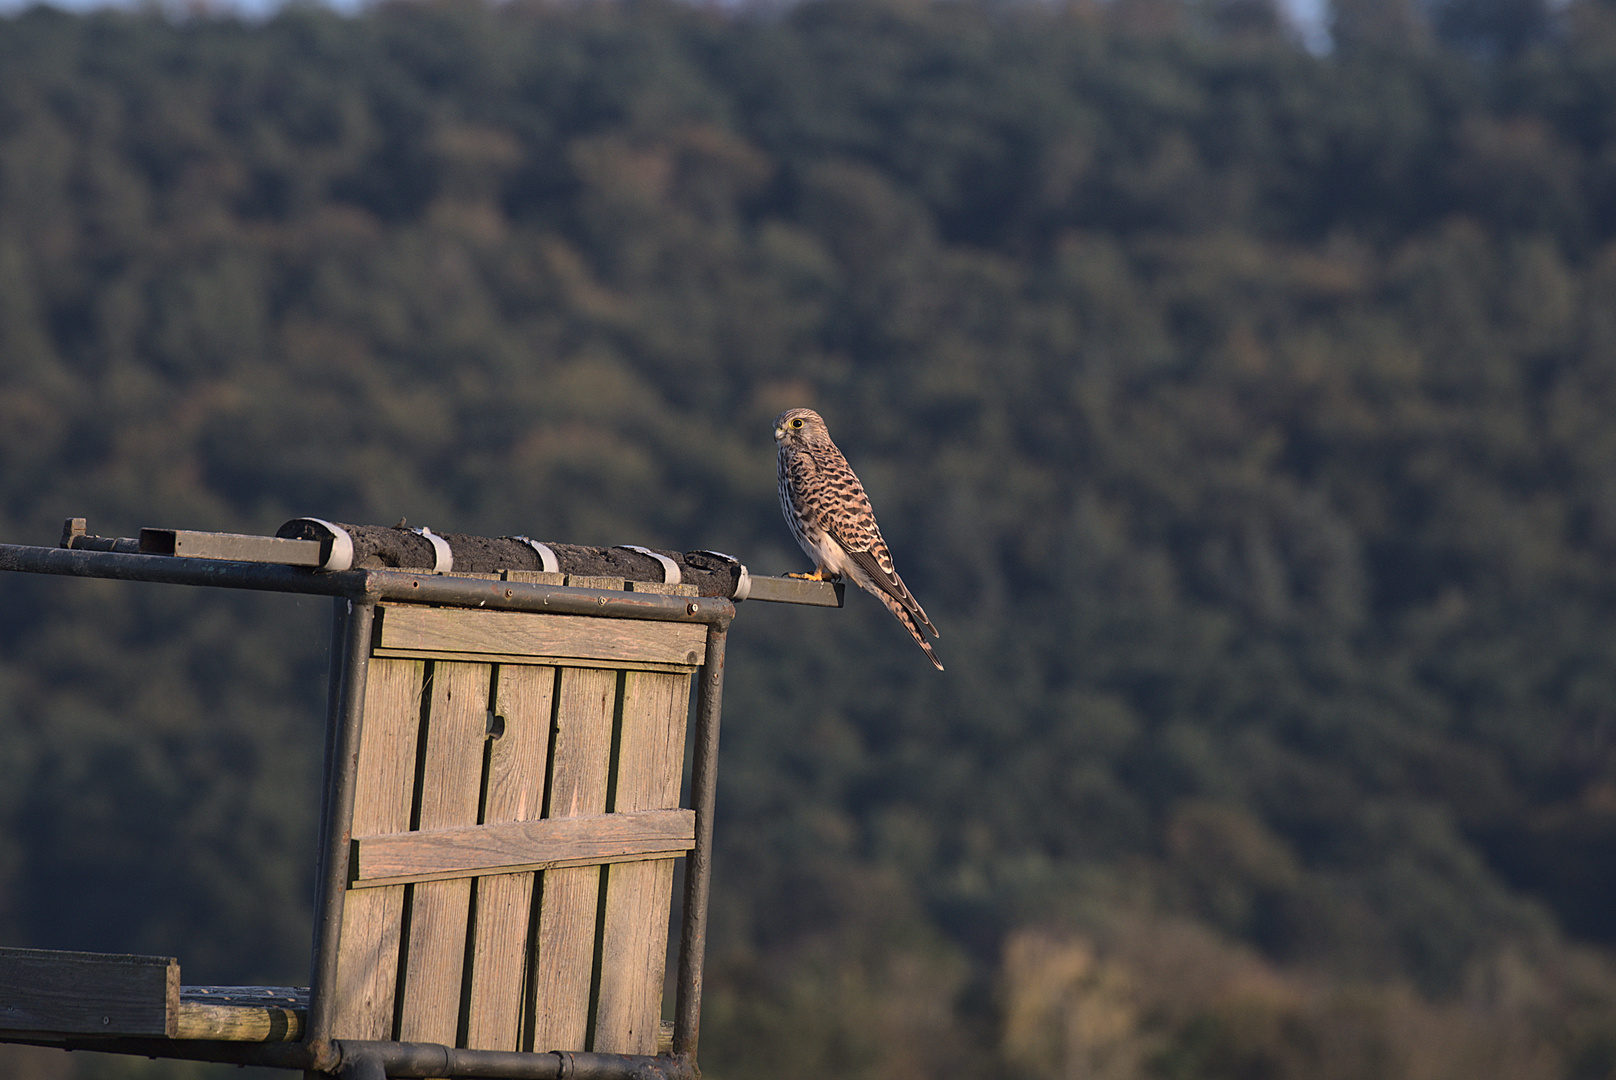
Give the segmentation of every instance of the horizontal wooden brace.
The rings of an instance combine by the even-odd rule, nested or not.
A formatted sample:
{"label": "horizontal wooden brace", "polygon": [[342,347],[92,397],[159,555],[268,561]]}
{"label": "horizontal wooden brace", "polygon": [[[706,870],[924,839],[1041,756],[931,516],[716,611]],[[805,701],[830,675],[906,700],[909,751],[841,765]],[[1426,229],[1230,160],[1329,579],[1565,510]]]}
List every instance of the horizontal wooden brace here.
{"label": "horizontal wooden brace", "polygon": [[562,657],[697,666],[704,662],[706,627],[696,623],[596,618],[588,616],[430,607],[388,604],[378,609],[375,648],[381,651],[397,650],[455,659],[465,656],[498,655],[543,658]]}
{"label": "horizontal wooden brace", "polygon": [[353,841],[354,888],[506,873],[563,866],[602,864],[679,856],[694,846],[694,812],[686,808],[546,819],[357,837]]}
{"label": "horizontal wooden brace", "polygon": [[[622,660],[603,661],[598,659],[560,656],[543,656],[507,653],[481,653],[464,652],[453,654],[452,659],[458,661],[482,663],[515,664],[596,669],[606,667],[616,670],[636,670],[672,674],[692,674],[699,669],[691,665]],[[427,660],[448,659],[442,651],[390,648],[374,648],[371,655],[375,658]]]}

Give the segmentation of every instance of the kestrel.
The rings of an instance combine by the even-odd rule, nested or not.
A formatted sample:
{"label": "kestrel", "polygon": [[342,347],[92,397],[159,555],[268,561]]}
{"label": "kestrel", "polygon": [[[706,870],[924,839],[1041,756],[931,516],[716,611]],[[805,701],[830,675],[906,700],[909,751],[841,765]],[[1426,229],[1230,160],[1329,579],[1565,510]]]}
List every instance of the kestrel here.
{"label": "kestrel", "polygon": [[776,418],[774,434],[778,449],[778,482],[782,511],[794,537],[816,565],[815,573],[788,575],[813,580],[847,577],[880,600],[902,623],[939,671],[944,669],[922,631],[941,636],[898,575],[863,486],[830,436],[822,418],[812,410],[800,408],[786,411]]}

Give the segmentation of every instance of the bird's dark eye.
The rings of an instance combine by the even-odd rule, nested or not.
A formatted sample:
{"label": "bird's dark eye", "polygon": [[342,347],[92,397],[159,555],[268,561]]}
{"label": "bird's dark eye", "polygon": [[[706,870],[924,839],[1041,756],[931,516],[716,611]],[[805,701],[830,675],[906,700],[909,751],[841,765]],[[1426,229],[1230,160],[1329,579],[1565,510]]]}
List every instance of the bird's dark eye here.
{"label": "bird's dark eye", "polygon": [[801,428],[803,425],[803,420],[800,418],[796,418],[791,421],[791,426],[794,428]]}

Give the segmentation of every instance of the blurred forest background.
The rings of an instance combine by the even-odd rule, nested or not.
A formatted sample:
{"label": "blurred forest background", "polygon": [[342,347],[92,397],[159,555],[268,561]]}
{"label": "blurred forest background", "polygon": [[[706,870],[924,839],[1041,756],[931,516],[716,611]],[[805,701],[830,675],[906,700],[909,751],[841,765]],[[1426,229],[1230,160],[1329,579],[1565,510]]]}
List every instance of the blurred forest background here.
{"label": "blurred forest background", "polygon": [[[765,574],[805,569],[776,509],[770,418],[789,404],[818,407],[871,490],[901,570],[943,631],[939,676],[880,606],[856,594],[842,612],[744,604],[732,635],[703,1063],[712,1080],[988,1080],[1610,1080],[1616,1073],[1616,7],[1611,0],[1336,0],[1329,50],[1306,49],[1267,0],[828,0],[730,10],[676,2],[387,3],[354,17],[298,7],[257,23],[211,14],[26,11],[0,20],[0,540],[51,545],[68,515],[109,536],[152,526],[268,533],[295,515],[590,543],[729,550]],[[10,576],[0,579],[0,933],[5,944],[178,954],[189,982],[304,983],[328,601]],[[0,1060],[17,1077],[225,1076],[224,1070],[43,1052]]]}

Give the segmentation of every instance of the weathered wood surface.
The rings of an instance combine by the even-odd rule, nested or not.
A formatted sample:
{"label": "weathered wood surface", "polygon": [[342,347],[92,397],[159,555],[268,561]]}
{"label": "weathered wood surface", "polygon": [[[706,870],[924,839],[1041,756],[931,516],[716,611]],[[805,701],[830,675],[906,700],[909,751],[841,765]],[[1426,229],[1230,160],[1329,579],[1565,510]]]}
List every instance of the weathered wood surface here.
{"label": "weathered wood surface", "polygon": [[[385,604],[379,612],[356,797],[353,861],[339,979],[338,1037],[426,1041],[484,1049],[550,1049],[653,1053],[657,1044],[674,859],[694,843],[694,815],[678,803],[691,672],[704,657],[704,626]],[[194,1014],[199,1025],[263,1032],[263,1018],[217,1012]],[[623,579],[568,576],[563,581],[581,588],[623,589]],[[508,570],[506,579],[556,581],[556,575]]]}
{"label": "weathered wood surface", "polygon": [[412,605],[383,605],[378,611],[377,648],[448,656],[466,654],[545,658],[563,657],[607,661],[636,661],[697,666],[704,660],[706,628],[701,624],[469,609],[435,608]]}
{"label": "weathered wood surface", "polygon": [[[601,869],[597,866],[552,869],[543,874],[531,983],[533,1003],[530,1026],[533,1048],[538,1051],[586,1049]],[[619,675],[609,670],[563,669],[560,673],[547,816],[553,818],[598,815],[606,810],[610,750]]]}
{"label": "weathered wood surface", "polygon": [[696,586],[688,583],[672,584],[653,582],[625,580],[623,584],[627,591],[659,594],[664,595],[674,595],[694,597],[700,595]]}
{"label": "weathered wood surface", "polygon": [[[670,858],[607,867],[601,949],[601,968],[593,1050],[607,1053],[654,1054],[660,1025],[674,861]],[[633,820],[649,815],[676,814],[688,819],[694,838],[694,812],[674,809],[679,803],[690,687],[690,677],[633,672],[624,676],[616,785],[611,816]]]}
{"label": "weathered wood surface", "polygon": [[12,948],[0,948],[0,1030],[131,1036],[174,1036],[179,1002],[179,964],[175,958]]}
{"label": "weathered wood surface", "polygon": [[[421,661],[374,659],[370,660],[356,782],[353,828],[356,833],[398,832],[410,828],[425,666]],[[405,892],[405,885],[349,892],[345,900],[333,1032],[337,1038],[379,1040],[392,1038]]]}
{"label": "weathered wood surface", "polygon": [[624,812],[362,837],[354,839],[358,870],[354,883],[355,888],[380,887],[404,883],[591,864],[608,864],[671,857],[688,851],[694,840],[694,811],[672,808],[630,813]]}
{"label": "weathered wood surface", "polygon": [[310,993],[304,988],[258,987],[181,986],[176,1038],[263,1042],[297,1041],[302,1038]]}
{"label": "weathered wood surface", "polygon": [[[431,675],[419,804],[419,828],[436,829],[475,824],[479,813],[484,749],[487,737],[490,670],[485,664],[435,662]],[[457,1040],[472,883],[466,878],[425,882],[412,886],[398,1032],[401,1040],[455,1045]]]}
{"label": "weathered wood surface", "polygon": [[[515,1050],[520,1048],[522,992],[535,874],[528,872],[484,876],[475,882],[471,983],[467,1006],[467,1046],[474,1049]],[[534,822],[542,812],[556,671],[546,667],[510,665],[498,667],[492,710],[501,729],[490,745],[483,821],[489,824]]]}
{"label": "weathered wood surface", "polygon": [[566,585],[566,573],[537,570],[505,570],[502,575],[505,580],[514,582],[538,584]]}
{"label": "weathered wood surface", "polygon": [[625,591],[627,584],[626,580],[620,576],[612,576],[569,573],[567,577],[566,584],[570,587],[618,591]]}
{"label": "weathered wood surface", "polygon": [[[557,656],[542,656],[518,653],[506,653],[456,652],[452,657],[458,661],[508,665],[537,665],[551,667],[600,668],[603,662],[597,659]],[[643,670],[674,674],[692,674],[698,669],[695,665],[659,663],[644,661],[613,660],[608,663],[615,670]],[[443,656],[442,652],[422,649],[377,648],[372,655],[396,659],[435,659]]]}

